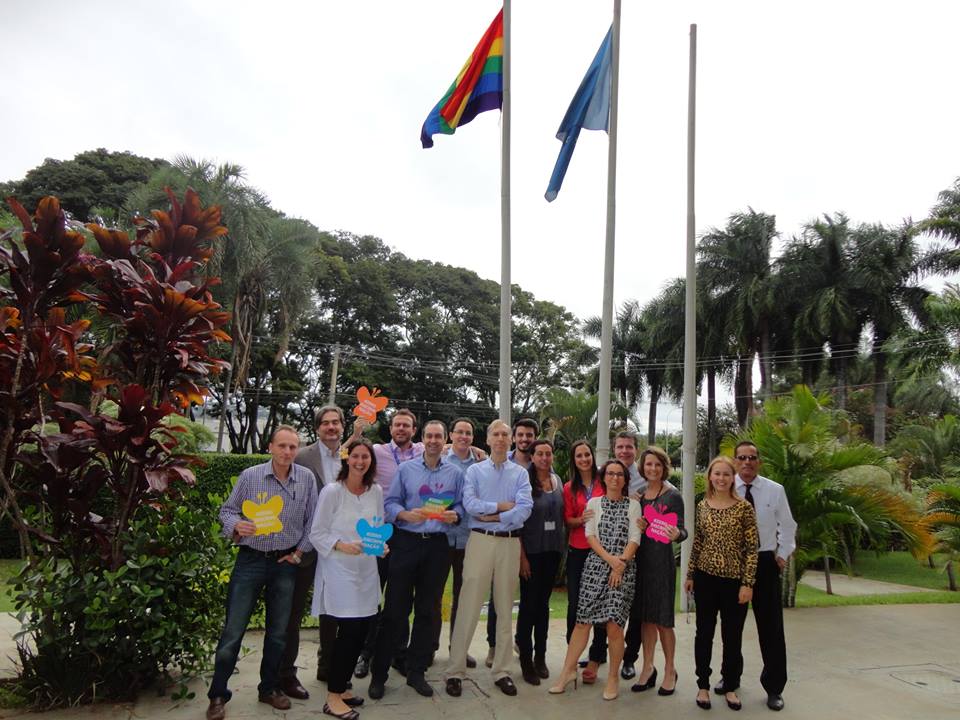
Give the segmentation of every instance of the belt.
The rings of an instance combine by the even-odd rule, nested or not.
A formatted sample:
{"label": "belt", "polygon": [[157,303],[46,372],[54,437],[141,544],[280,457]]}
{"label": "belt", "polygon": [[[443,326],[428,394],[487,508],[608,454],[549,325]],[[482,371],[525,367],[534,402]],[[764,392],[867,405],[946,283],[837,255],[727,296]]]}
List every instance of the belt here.
{"label": "belt", "polygon": [[289,548],[281,550],[262,551],[243,545],[240,546],[241,551],[245,551],[269,559],[278,559],[287,555],[293,552],[297,549],[297,546],[293,546]]}
{"label": "belt", "polygon": [[410,536],[421,539],[429,539],[439,537],[447,538],[447,534],[444,532],[422,532],[412,531],[401,528],[397,528],[398,531]]}
{"label": "belt", "polygon": [[475,532],[494,537],[509,538],[519,538],[521,534],[521,530],[501,531],[486,530],[479,528],[471,528],[472,532]]}

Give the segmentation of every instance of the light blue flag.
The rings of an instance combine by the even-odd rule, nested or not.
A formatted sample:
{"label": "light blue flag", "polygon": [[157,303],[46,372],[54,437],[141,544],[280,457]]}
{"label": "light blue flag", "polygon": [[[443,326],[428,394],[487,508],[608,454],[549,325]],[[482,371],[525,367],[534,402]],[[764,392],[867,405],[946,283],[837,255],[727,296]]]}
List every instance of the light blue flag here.
{"label": "light blue flag", "polygon": [[612,37],[612,25],[574,96],[557,133],[557,138],[563,143],[544,197],[549,202],[555,199],[561,187],[581,129],[600,130],[609,131],[609,121],[611,85],[611,70],[610,66]]}

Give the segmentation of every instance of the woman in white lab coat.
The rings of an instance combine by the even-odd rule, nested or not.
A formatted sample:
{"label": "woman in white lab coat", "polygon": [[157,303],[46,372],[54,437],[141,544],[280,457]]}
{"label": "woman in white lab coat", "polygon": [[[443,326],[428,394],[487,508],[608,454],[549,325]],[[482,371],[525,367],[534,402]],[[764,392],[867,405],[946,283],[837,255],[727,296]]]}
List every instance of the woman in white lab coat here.
{"label": "woman in white lab coat", "polygon": [[[347,444],[347,454],[336,482],[324,487],[320,494],[309,537],[318,554],[312,610],[313,616],[328,615],[337,621],[337,634],[327,685],[328,695],[322,712],[344,720],[356,720],[359,716],[355,708],[363,704],[363,699],[354,696],[347,691],[349,681],[363,645],[369,623],[377,613],[380,594],[379,579],[375,555],[364,553],[357,523],[363,519],[371,527],[379,526],[384,515],[383,494],[379,485],[375,483],[376,461],[371,443],[362,437]],[[389,550],[384,544],[384,554]]]}

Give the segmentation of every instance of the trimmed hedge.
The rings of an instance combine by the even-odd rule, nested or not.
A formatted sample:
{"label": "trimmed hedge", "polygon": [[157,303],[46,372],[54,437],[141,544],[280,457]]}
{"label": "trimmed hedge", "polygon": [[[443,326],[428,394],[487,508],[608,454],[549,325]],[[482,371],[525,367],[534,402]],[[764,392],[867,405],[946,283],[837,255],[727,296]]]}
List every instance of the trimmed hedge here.
{"label": "trimmed hedge", "polygon": [[199,453],[199,458],[203,461],[204,465],[195,469],[197,480],[196,490],[203,493],[216,495],[225,498],[232,489],[233,479],[239,475],[246,468],[269,461],[272,457],[267,454],[255,454],[243,455],[227,453],[208,453]]}

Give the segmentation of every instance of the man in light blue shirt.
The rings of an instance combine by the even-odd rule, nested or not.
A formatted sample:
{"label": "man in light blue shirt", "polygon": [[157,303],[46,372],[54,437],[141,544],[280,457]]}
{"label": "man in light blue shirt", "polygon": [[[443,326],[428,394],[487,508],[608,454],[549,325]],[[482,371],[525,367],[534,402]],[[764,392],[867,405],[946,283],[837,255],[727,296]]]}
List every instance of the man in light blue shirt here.
{"label": "man in light blue shirt", "polygon": [[447,672],[446,692],[453,697],[462,693],[462,681],[465,676],[467,650],[476,629],[482,603],[493,581],[495,605],[498,609],[497,640],[493,668],[494,683],[505,695],[516,696],[517,690],[507,670],[511,659],[512,604],[519,578],[520,554],[520,530],[532,511],[533,503],[529,476],[524,468],[507,460],[511,431],[506,423],[497,419],[488,426],[487,441],[491,451],[491,458],[468,467],[463,490],[463,505],[468,515],[471,534],[467,545],[463,573],[463,585],[459,600],[459,620],[453,632],[450,663]]}
{"label": "man in light blue shirt", "polygon": [[431,656],[438,641],[433,615],[438,598],[442,595],[450,563],[447,532],[453,524],[460,523],[464,515],[462,500],[464,476],[456,467],[442,458],[446,440],[446,427],[440,420],[430,420],[424,426],[422,434],[424,452],[421,457],[401,464],[384,500],[386,521],[394,524],[395,532],[391,541],[391,559],[383,611],[383,626],[379,634],[371,665],[371,680],[368,692],[372,700],[383,697],[389,668],[395,648],[404,644],[408,616],[413,607],[414,619],[406,656],[407,684],[427,698],[434,693],[424,676]]}
{"label": "man in light blue shirt", "polygon": [[[465,519],[460,524],[450,526],[448,532],[450,563],[453,576],[452,593],[452,603],[450,613],[450,639],[452,639],[459,607],[459,597],[462,586],[465,550],[470,534],[469,522]],[[472,446],[474,437],[474,426],[472,421],[466,418],[458,418],[451,426],[450,439],[451,445],[443,459],[456,467],[465,475],[467,468],[483,459]],[[435,611],[436,634],[439,638],[442,621],[442,596],[438,601]],[[468,653],[466,659],[466,668],[476,668],[477,660]]]}

